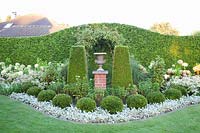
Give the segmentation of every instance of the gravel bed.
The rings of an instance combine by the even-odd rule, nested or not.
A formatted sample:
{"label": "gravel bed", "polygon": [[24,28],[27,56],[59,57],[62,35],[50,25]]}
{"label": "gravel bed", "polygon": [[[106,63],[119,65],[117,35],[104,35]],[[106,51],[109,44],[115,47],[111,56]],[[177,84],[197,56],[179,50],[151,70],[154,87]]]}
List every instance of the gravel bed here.
{"label": "gravel bed", "polygon": [[151,117],[157,116],[162,114],[168,112],[182,108],[191,105],[200,103],[200,96],[184,96],[182,97],[178,100],[167,100],[164,102],[160,104],[149,104],[144,108],[138,109],[132,108],[134,109],[129,109],[125,104],[123,111],[116,114],[111,114],[104,110],[99,107],[98,106],[94,112],[83,112],[72,105],[63,109],[53,106],[51,102],[38,102],[36,98],[34,96],[30,96],[24,93],[11,93],[10,98],[20,101],[31,106],[37,110],[48,115],[58,119],[67,120],[84,123],[117,123],[130,121],[144,119]]}

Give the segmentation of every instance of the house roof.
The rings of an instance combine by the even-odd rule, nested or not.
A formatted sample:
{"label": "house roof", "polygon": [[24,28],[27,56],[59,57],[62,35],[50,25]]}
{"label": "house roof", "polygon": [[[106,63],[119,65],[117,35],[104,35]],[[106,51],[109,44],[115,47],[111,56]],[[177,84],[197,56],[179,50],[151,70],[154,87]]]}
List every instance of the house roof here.
{"label": "house roof", "polygon": [[3,29],[0,31],[0,37],[25,37],[36,36],[40,36],[45,35],[51,33],[48,31],[52,28],[49,26],[29,26],[23,25],[25,26],[17,25],[15,26],[13,26],[9,28]]}
{"label": "house roof", "polygon": [[[67,27],[56,24],[56,22],[45,17],[40,15],[34,14],[27,14],[29,15],[19,16],[12,20],[8,22],[6,22],[0,23],[0,37],[18,37],[35,36],[39,36],[44,35],[61,30]],[[12,24],[11,26],[5,27],[8,24]]]}

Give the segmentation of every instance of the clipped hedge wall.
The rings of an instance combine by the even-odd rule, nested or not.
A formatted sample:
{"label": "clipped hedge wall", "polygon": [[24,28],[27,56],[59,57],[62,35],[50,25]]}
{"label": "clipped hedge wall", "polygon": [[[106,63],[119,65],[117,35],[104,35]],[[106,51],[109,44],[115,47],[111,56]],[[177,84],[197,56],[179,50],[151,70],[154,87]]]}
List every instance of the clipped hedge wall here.
{"label": "clipped hedge wall", "polygon": [[119,24],[114,23],[112,24],[103,23],[101,24],[97,24],[83,25],[66,29],[46,36],[37,37],[21,38],[0,38],[0,61],[4,61],[9,57],[13,63],[17,62],[25,64],[32,64],[36,63],[36,58],[41,58],[42,60],[53,61],[63,61],[67,58],[69,58],[70,47],[74,45],[77,41],[76,40],[75,34],[87,28],[96,29],[100,29],[105,26],[108,28],[116,30],[123,36],[125,40],[124,44],[130,47],[129,48],[130,54],[134,54],[134,56],[142,65],[147,66],[151,60],[153,60],[158,54],[162,58],[164,58],[166,63],[167,67],[171,67],[171,65],[175,63],[178,59],[182,59],[190,64],[190,68],[197,63],[200,62],[200,53],[199,55],[200,47],[200,36],[173,36],[163,35],[129,25]]}
{"label": "clipped hedge wall", "polygon": [[127,46],[125,46],[119,45],[115,47],[114,52],[113,64],[112,75],[112,87],[128,87],[128,86],[133,84],[132,77],[132,75],[130,63],[129,50]]}
{"label": "clipped hedge wall", "polygon": [[68,75],[67,79],[67,83],[75,83],[76,81],[76,76],[80,76],[80,79],[87,79],[88,72],[86,71],[88,70],[87,66],[87,62],[86,51],[84,46],[73,46],[71,49],[69,61],[68,72],[67,77]]}

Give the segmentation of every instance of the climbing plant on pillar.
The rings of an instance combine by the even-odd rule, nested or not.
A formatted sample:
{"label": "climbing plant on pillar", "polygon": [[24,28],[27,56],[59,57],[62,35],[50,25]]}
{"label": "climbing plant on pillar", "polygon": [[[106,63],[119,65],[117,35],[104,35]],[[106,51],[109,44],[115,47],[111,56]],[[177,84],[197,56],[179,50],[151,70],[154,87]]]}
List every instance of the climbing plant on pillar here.
{"label": "climbing plant on pillar", "polygon": [[131,67],[130,63],[129,50],[127,46],[117,45],[119,46],[115,46],[114,53],[112,75],[112,87],[128,87],[128,86],[133,84],[132,77]]}
{"label": "climbing plant on pillar", "polygon": [[106,52],[107,54],[105,58],[106,59],[106,63],[103,66],[104,69],[109,71],[108,77],[107,80],[108,85],[109,85],[111,81],[112,69],[112,60],[114,48],[116,45],[123,44],[125,40],[121,34],[119,34],[117,30],[114,30],[109,28],[104,25],[98,25],[92,24],[94,25],[87,25],[87,28],[83,27],[83,29],[79,30],[82,32],[79,32],[75,35],[77,40],[76,45],[82,45],[86,46],[88,60],[89,68],[89,77],[92,78],[92,71],[97,69],[99,67],[95,64],[94,59],[95,61],[95,55],[94,57],[93,53],[100,52]]}
{"label": "climbing plant on pillar", "polygon": [[87,59],[86,55],[86,51],[84,46],[80,46],[81,45],[77,46],[72,46],[71,48],[69,62],[67,78],[67,83],[74,83],[76,82],[76,78],[77,76],[81,79],[87,79],[88,73]]}

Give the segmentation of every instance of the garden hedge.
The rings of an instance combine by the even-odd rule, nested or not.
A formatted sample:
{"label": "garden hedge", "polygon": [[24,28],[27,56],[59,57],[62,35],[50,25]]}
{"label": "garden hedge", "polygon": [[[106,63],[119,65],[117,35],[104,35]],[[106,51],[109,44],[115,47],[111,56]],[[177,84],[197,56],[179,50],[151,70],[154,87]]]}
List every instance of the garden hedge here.
{"label": "garden hedge", "polygon": [[129,50],[127,46],[123,46],[119,45],[115,47],[114,52],[113,64],[112,75],[112,87],[128,87],[128,86],[133,84],[132,77],[131,67],[130,63]]}
{"label": "garden hedge", "polygon": [[80,79],[85,79],[87,80],[88,73],[87,70],[88,70],[87,65],[87,60],[85,48],[84,46],[73,46],[71,49],[69,61],[68,72],[67,77],[68,75],[67,79],[67,83],[75,83],[77,80],[77,76],[80,76]]}
{"label": "garden hedge", "polygon": [[182,59],[188,63],[190,68],[195,64],[200,62],[200,53],[199,55],[200,47],[200,36],[175,36],[163,35],[139,28],[133,26],[121,24],[112,23],[112,24],[103,23],[101,24],[95,24],[83,25],[66,29],[46,36],[37,37],[17,38],[0,38],[0,61],[4,61],[8,58],[10,58],[12,63],[18,62],[25,64],[32,64],[36,63],[37,57],[43,60],[52,61],[63,61],[67,58],[69,58],[70,47],[76,44],[77,40],[76,39],[75,34],[87,28],[96,29],[100,29],[105,26],[110,29],[117,30],[119,34],[120,34],[124,37],[125,41],[123,44],[129,45],[130,54],[134,54],[134,56],[141,64],[145,66],[149,65],[150,61],[158,55],[162,58],[164,58],[166,63],[167,67],[171,67],[171,65],[175,63],[178,59]]}

